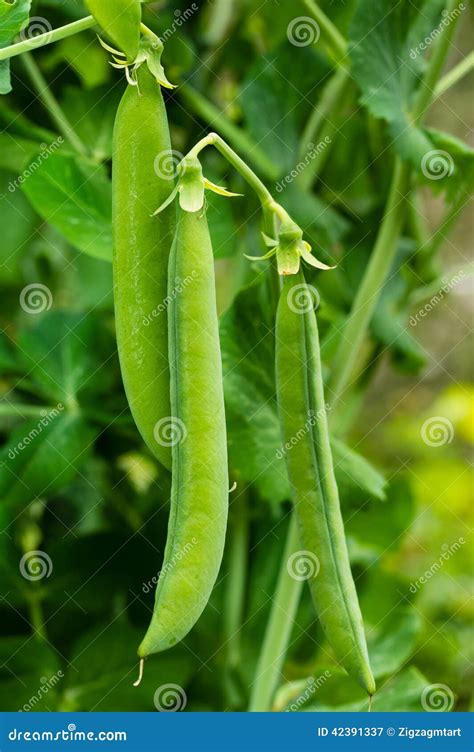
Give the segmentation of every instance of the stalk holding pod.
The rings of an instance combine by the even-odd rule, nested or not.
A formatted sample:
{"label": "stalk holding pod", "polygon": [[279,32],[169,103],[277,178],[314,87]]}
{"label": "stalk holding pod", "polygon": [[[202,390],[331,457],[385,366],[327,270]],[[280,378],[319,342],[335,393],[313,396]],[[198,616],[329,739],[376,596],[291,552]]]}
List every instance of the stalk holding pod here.
{"label": "stalk holding pod", "polygon": [[[371,696],[376,690],[369,662],[363,623],[348,556],[330,445],[322,378],[318,331],[311,291],[300,272],[297,277],[286,277],[278,305],[276,325],[276,375],[278,403],[283,443],[290,448],[286,454],[288,473],[292,488],[302,548],[311,553],[320,570],[309,581],[311,593],[321,625],[337,659]],[[294,437],[300,435],[303,428],[304,434],[295,444]]]}
{"label": "stalk holding pod", "polygon": [[124,53],[129,61],[133,61],[137,58],[140,40],[141,8],[140,0],[85,0],[87,8],[112,42]]}

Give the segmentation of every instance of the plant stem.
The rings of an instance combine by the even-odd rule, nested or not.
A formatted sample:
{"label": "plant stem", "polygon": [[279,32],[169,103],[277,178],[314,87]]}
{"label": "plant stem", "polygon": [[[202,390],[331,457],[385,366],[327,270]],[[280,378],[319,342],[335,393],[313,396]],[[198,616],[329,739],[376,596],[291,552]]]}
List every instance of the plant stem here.
{"label": "plant stem", "polygon": [[25,52],[22,59],[26,71],[30,78],[34,88],[39,98],[48,111],[60,132],[76,151],[83,156],[87,156],[87,150],[59,105],[59,103],[49,87],[43,75],[29,52]]}
{"label": "plant stem", "polygon": [[[314,134],[311,140],[320,144],[325,143],[325,147],[318,151],[314,159],[310,160],[305,169],[301,172],[296,181],[302,190],[308,191],[321,173],[334,145],[335,135],[339,127],[338,119],[335,113],[340,107],[351,84],[351,79],[345,70],[339,69],[330,83],[334,84],[331,88],[327,87],[325,94],[327,93],[327,102],[324,102],[324,94],[321,100],[319,111],[321,115],[321,120],[326,120],[319,134]],[[326,111],[322,112],[322,106]]]}
{"label": "plant stem", "polygon": [[[395,256],[399,235],[402,230],[406,205],[404,198],[408,185],[409,167],[397,157],[383,220],[366,270],[353,303],[351,311],[346,321],[334,359],[328,387],[331,401],[335,404],[339,401],[349,382],[355,365],[359,358],[369,324],[380,294],[390,270]],[[456,18],[444,30],[437,42],[429,62],[412,114],[412,120],[416,126],[420,123],[432,99],[435,86],[442,69],[456,25]],[[446,10],[448,14],[456,5],[458,0],[449,0]]]}
{"label": "plant stem", "polygon": [[[428,66],[419,91],[412,114],[415,124],[419,124],[431,103],[435,92],[435,88],[442,71],[456,27],[457,16],[446,26],[444,26],[443,31],[438,40],[428,63]],[[446,15],[449,16],[458,4],[458,0],[448,0],[446,7]]]}
{"label": "plant stem", "polygon": [[25,417],[43,417],[48,413],[57,408],[57,406],[45,406],[31,405],[19,403],[2,403],[0,406],[0,416]]}
{"label": "plant stem", "polygon": [[256,671],[256,677],[252,690],[249,707],[249,711],[270,711],[273,697],[284,660],[304,582],[292,578],[287,569],[288,558],[298,549],[299,539],[296,520],[293,513],[290,521],[284,553],[281,562],[275,594]]}
{"label": "plant stem", "polygon": [[347,51],[347,42],[339,31],[314,0],[302,0],[303,4],[311,14],[317,23],[323,36],[326,37],[338,61],[345,56]]}
{"label": "plant stem", "polygon": [[47,640],[47,636],[42,606],[40,597],[30,591],[27,594],[27,598],[29,613],[31,624],[35,637],[40,640],[43,641]]}
{"label": "plant stem", "polygon": [[229,572],[225,603],[225,623],[227,654],[227,660],[229,667],[234,668],[240,664],[240,630],[242,622],[248,564],[247,560],[248,554],[249,526],[247,498],[245,490],[231,503],[232,521],[229,557]]}
{"label": "plant stem", "polygon": [[92,16],[88,16],[61,27],[11,45],[0,50],[0,61],[8,59],[26,52],[30,52],[37,49],[73,35],[93,27],[96,23]]}
{"label": "plant stem", "polygon": [[337,69],[334,74],[325,86],[320,99],[314,108],[308,120],[302,135],[300,143],[299,156],[303,157],[307,152],[309,144],[314,143],[317,137],[323,123],[327,119],[339,102],[344,89],[345,82],[349,79],[349,75],[345,69]]}
{"label": "plant stem", "polygon": [[212,103],[200,93],[187,84],[183,84],[179,87],[178,92],[195,113],[204,120],[213,128],[220,132],[234,147],[246,155],[250,162],[268,179],[276,180],[278,173],[272,161],[267,157],[265,153],[249,136],[233,123]]}
{"label": "plant stem", "polygon": [[83,156],[87,156],[87,149],[75,132],[50,89],[47,83],[32,56],[30,53],[24,53],[22,60],[27,73],[40,100],[49,112],[52,119],[55,123],[61,133],[76,151]]}
{"label": "plant stem", "polygon": [[465,76],[474,69],[474,51],[468,55],[458,64],[445,74],[437,84],[434,91],[434,98],[438,98]]}

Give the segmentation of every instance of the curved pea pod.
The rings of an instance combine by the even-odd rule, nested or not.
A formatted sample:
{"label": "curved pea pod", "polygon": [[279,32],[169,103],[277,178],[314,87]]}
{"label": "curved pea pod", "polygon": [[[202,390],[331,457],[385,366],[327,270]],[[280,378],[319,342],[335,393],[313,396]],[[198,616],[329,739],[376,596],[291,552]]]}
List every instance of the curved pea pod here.
{"label": "curved pea pod", "polygon": [[337,659],[346,670],[371,696],[376,690],[370,666],[362,617],[351,571],[332,460],[323,387],[317,322],[311,293],[301,272],[298,276],[286,278],[278,305],[276,327],[276,376],[278,405],[289,478],[292,487],[301,543],[305,555],[312,558],[316,575],[309,580],[311,593],[321,625]]}
{"label": "curved pea pod", "polygon": [[142,66],[137,72],[138,87],[128,86],[119,106],[114,129],[112,178],[114,251],[113,258],[115,313],[118,348],[123,381],[131,411],[140,433],[151,450],[167,468],[171,468],[171,454],[169,430],[170,412],[167,315],[167,271],[175,224],[175,212],[171,206],[153,218],[157,203],[168,195],[174,183],[155,167],[172,156],[167,116],[160,88],[146,67]]}
{"label": "curved pea pod", "polygon": [[216,301],[213,256],[207,221],[204,210],[191,213],[178,208],[178,224],[169,262],[169,352],[171,383],[171,402],[176,441],[172,449],[172,481],[170,517],[164,559],[157,586],[153,616],[148,630],[138,650],[140,658],[168,649],[184,638],[198,620],[208,601],[219,572],[224,548],[228,508],[228,472],[223,387]]}
{"label": "curved pea pod", "polygon": [[86,0],[86,6],[99,25],[110,39],[126,56],[129,61],[134,61],[137,57],[139,48],[140,36],[141,10],[140,0]]}

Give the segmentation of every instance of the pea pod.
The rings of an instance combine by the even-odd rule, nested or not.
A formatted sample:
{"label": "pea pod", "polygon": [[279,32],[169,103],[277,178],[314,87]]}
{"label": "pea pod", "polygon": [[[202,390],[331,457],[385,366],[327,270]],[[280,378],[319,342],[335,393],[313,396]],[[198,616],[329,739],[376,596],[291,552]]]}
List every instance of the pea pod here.
{"label": "pea pod", "polygon": [[371,696],[375,691],[375,684],[370,667],[362,618],[349,561],[330,446],[323,387],[317,323],[311,293],[300,271],[299,276],[286,278],[278,304],[276,328],[276,374],[278,405],[289,478],[293,492],[301,543],[304,553],[312,558],[315,568],[319,565],[319,572],[309,580],[310,589],[320,622],[337,659]]}
{"label": "pea pod", "polygon": [[167,117],[160,88],[146,67],[142,66],[137,72],[138,87],[128,85],[118,109],[114,131],[113,162],[113,217],[114,247],[113,262],[116,329],[122,375],[126,393],[135,422],[144,439],[152,451],[167,468],[171,468],[171,453],[167,431],[170,413],[167,318],[167,267],[174,229],[174,210],[170,207],[153,218],[157,203],[168,195],[173,186],[172,180],[167,179],[154,167],[158,159],[172,155]]}
{"label": "pea pod", "polygon": [[154,611],[150,626],[138,651],[140,657],[165,650],[183,639],[199,618],[208,601],[219,571],[224,547],[228,507],[228,480],[225,415],[212,248],[205,211],[187,212],[180,208],[176,233],[170,257],[169,270],[169,353],[171,384],[171,413],[175,422],[176,442],[172,448],[172,475],[171,508],[164,560],[157,586]]}
{"label": "pea pod", "polygon": [[111,40],[127,57],[129,61],[134,61],[138,55],[140,36],[141,10],[140,0],[86,0],[87,7],[100,26]]}

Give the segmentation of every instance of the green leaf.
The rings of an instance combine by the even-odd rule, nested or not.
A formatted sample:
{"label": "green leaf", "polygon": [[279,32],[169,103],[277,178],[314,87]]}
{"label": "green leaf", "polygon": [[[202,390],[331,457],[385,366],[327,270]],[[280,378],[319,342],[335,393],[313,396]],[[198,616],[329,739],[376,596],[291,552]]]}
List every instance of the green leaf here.
{"label": "green leaf", "polygon": [[[30,250],[30,241],[38,221],[37,216],[17,185],[17,174],[6,172],[0,169],[0,194],[3,198],[2,203],[2,237],[0,245],[0,281],[2,286],[11,285],[19,285],[24,281],[25,269],[25,260]],[[0,149],[4,146],[0,141]]]}
{"label": "green leaf", "polygon": [[135,649],[143,637],[141,630],[133,628],[121,621],[98,625],[84,635],[75,645],[66,674],[64,682],[63,708],[72,711],[157,711],[159,707],[159,688],[166,684],[173,684],[180,688],[185,698],[185,688],[196,667],[196,659],[191,652],[179,646],[166,652],[153,657],[153,660],[147,661],[142,681],[138,687],[132,686],[138,675],[138,662]]}
{"label": "green leaf", "polygon": [[26,179],[22,187],[29,200],[38,213],[55,228],[59,230],[73,246],[96,258],[111,260],[112,248],[111,209],[111,185],[102,168],[80,157],[57,151],[49,155]]}
{"label": "green leaf", "polygon": [[112,157],[112,136],[115,117],[121,93],[119,89],[113,90],[111,94],[109,88],[99,87],[89,90],[84,90],[78,87],[67,87],[62,104],[63,109],[75,131],[82,141],[87,144],[88,150],[98,163]]}
{"label": "green leaf", "polygon": [[57,653],[45,642],[32,639],[31,635],[26,635],[19,637],[2,637],[0,645],[0,703],[3,711],[53,711],[57,709],[57,701],[64,675],[59,663]]}
{"label": "green leaf", "polygon": [[225,392],[229,429],[228,441],[231,464],[245,481],[254,483],[264,498],[275,504],[289,498],[289,487],[284,458],[278,451],[281,445],[280,430],[276,408],[274,378],[274,359],[272,323],[268,318],[265,287],[258,283],[242,289],[231,307],[222,317],[220,326]]}
{"label": "green leaf", "polygon": [[111,336],[101,325],[101,317],[53,310],[43,315],[38,323],[21,333],[18,339],[21,359],[29,380],[33,381],[44,396],[55,403],[61,402],[66,406],[75,406],[78,399],[106,392],[113,382],[114,374],[109,364],[113,346]]}
{"label": "green leaf", "polygon": [[424,132],[430,140],[432,148],[424,154],[417,167],[417,171],[420,182],[427,184],[436,192],[445,190],[448,201],[454,201],[460,193],[469,193],[474,183],[474,150],[462,141],[451,135],[428,127]]}
{"label": "green leaf", "polygon": [[386,120],[389,124],[395,147],[402,157],[418,164],[431,145],[424,132],[411,124],[409,115],[425,64],[420,44],[439,26],[445,0],[425,0],[420,10],[408,0],[394,4],[388,9],[385,0],[359,0],[350,31],[350,40],[353,75],[362,92],[361,101],[373,115]]}
{"label": "green leaf", "polygon": [[[17,0],[13,3],[6,0],[0,0],[0,48],[8,46],[27,23],[31,6],[31,0]],[[12,89],[10,79],[10,60],[0,61],[0,94],[8,94]]]}
{"label": "green leaf", "polygon": [[369,642],[369,651],[371,665],[375,678],[391,675],[398,671],[408,660],[415,650],[422,627],[422,620],[418,612],[411,608],[396,611],[380,625],[377,636]]}
{"label": "green leaf", "polygon": [[361,455],[351,449],[342,441],[333,437],[331,441],[331,445],[337,482],[341,497],[347,507],[365,503],[370,497],[382,501],[386,501],[386,479],[372,464]]}
{"label": "green leaf", "polygon": [[90,452],[91,445],[95,437],[95,431],[78,415],[69,415],[63,411],[61,407],[53,407],[41,418],[23,423],[13,431],[8,442],[0,451],[0,492],[4,502],[14,505],[27,504],[39,497],[48,497],[71,482]]}

